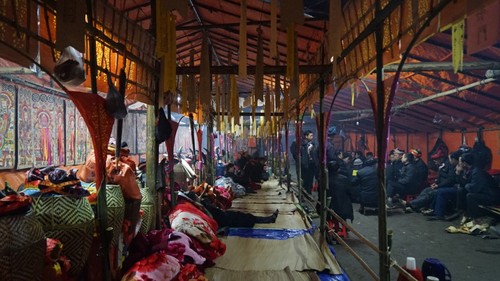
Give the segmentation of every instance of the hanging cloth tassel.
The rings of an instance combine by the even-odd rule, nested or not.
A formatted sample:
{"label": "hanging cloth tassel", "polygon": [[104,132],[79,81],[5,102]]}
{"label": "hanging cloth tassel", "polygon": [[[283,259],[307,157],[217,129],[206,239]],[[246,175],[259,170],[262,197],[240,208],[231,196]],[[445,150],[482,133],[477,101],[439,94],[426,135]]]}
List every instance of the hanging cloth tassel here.
{"label": "hanging cloth tassel", "polygon": [[263,94],[263,75],[264,71],[263,52],[263,43],[262,30],[260,27],[257,29],[258,35],[258,41],[257,52],[256,65],[255,80],[254,84],[255,94],[256,98],[262,101],[264,101]]}
{"label": "hanging cloth tassel", "polygon": [[230,86],[231,90],[230,94],[231,100],[231,107],[232,115],[234,118],[234,122],[235,124],[239,124],[239,111],[240,113],[239,104],[239,99],[237,89],[236,79],[234,75],[230,75]]}
{"label": "hanging cloth tassel", "polygon": [[342,11],[341,0],[331,0],[330,2],[329,13],[330,17],[328,26],[329,58],[333,58],[334,60],[332,64],[333,68],[332,72],[334,77],[338,77],[338,72],[336,60],[340,55],[342,50],[341,49],[341,29],[339,23],[342,18]]}
{"label": "hanging cloth tassel", "polygon": [[240,19],[239,42],[239,63],[238,74],[241,79],[246,79],[247,75],[247,12],[247,4],[246,0],[242,0],[240,10]]}
{"label": "hanging cloth tassel", "polygon": [[[169,25],[169,21],[161,20],[163,21],[156,21],[156,53],[158,57],[160,57],[168,52],[168,33],[167,33]],[[156,1],[156,17],[159,19],[165,19],[169,17],[169,11],[166,5],[166,1]]]}
{"label": "hanging cloth tassel", "polygon": [[271,58],[275,58],[278,56],[277,47],[277,0],[271,0],[271,20],[270,29],[271,27],[270,34],[270,54]]}
{"label": "hanging cloth tassel", "polygon": [[351,94],[351,106],[354,107],[355,93],[355,89],[354,84],[353,82],[350,86]]}
{"label": "hanging cloth tassel", "polygon": [[[196,110],[196,104],[197,100],[196,87],[195,75],[191,73],[188,77],[188,111],[191,112],[195,112]],[[190,50],[190,62],[189,64],[192,68],[194,65],[194,50]]]}
{"label": "hanging cloth tassel", "polygon": [[188,79],[188,75],[183,75],[182,78],[182,83],[181,90],[182,88],[181,95],[181,111],[184,115],[185,114],[188,112],[188,83],[189,85]]}
{"label": "hanging cloth tassel", "polygon": [[270,93],[269,88],[266,84],[265,102],[264,106],[264,110],[265,122],[269,122],[270,120],[272,108],[271,105],[271,95]]}
{"label": "hanging cloth tassel", "polygon": [[216,75],[215,78],[215,104],[216,120],[217,126],[216,124],[216,129],[219,133],[221,130],[221,110],[220,91],[218,75]]}
{"label": "hanging cloth tassel", "polygon": [[202,44],[201,56],[200,69],[200,84],[199,86],[200,102],[203,108],[211,108],[211,104],[212,99],[211,90],[212,79],[210,71],[210,62],[209,45],[207,37],[205,37]]}
{"label": "hanging cloth tassel", "polygon": [[296,50],[295,52],[296,46],[295,47],[296,39],[295,41],[296,35],[293,22],[292,24],[291,22],[287,27],[287,62],[286,75],[288,79],[293,79],[295,71],[294,66],[295,66],[296,54]]}
{"label": "hanging cloth tassel", "polygon": [[[280,81],[280,74],[275,74],[274,83],[275,104],[276,110],[279,110],[281,106],[281,100]],[[276,60],[276,65],[279,66],[279,55],[278,58]]]}
{"label": "hanging cloth tassel", "polygon": [[164,68],[164,92],[168,92],[175,93],[176,91],[176,29],[176,17],[173,13],[169,13],[166,21],[167,23],[167,51],[165,54],[165,58],[163,66]]}
{"label": "hanging cloth tassel", "polygon": [[454,73],[462,70],[463,66],[463,62],[464,30],[464,19],[462,19],[456,23],[452,25],[452,61]]}

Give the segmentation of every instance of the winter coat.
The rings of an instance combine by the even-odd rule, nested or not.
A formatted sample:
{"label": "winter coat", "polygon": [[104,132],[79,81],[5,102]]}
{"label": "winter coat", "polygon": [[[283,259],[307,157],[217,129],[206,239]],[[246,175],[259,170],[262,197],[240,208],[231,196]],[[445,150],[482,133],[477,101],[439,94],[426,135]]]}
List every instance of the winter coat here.
{"label": "winter coat", "polygon": [[333,210],[341,217],[345,220],[349,219],[352,220],[354,219],[352,202],[352,196],[353,196],[349,181],[347,177],[338,173],[336,174],[329,175],[329,185],[328,194],[332,199],[329,207]]}
{"label": "winter coat", "polygon": [[377,169],[375,165],[371,165],[364,167],[358,171],[357,176],[353,177],[352,183],[359,186],[359,190],[360,202],[363,206],[374,207],[378,207],[378,198],[379,194],[378,189],[378,182]]}

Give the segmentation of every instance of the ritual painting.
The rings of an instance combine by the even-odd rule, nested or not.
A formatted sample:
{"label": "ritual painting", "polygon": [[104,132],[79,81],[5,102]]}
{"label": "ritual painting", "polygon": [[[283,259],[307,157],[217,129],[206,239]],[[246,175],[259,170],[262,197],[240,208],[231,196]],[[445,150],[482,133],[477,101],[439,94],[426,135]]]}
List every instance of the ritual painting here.
{"label": "ritual painting", "polygon": [[6,83],[1,83],[0,94],[0,169],[10,169],[14,167],[15,163],[15,109],[15,89],[14,85]]}
{"label": "ritual painting", "polygon": [[70,166],[75,164],[75,153],[76,145],[75,140],[76,124],[75,119],[76,121],[76,108],[71,101],[66,101],[66,130],[66,165]]}
{"label": "ritual painting", "polygon": [[88,129],[84,120],[80,113],[76,109],[75,118],[76,122],[75,153],[75,165],[82,164],[85,162],[87,154],[91,151],[91,145],[89,145],[91,142],[89,135]]}
{"label": "ritual painting", "polygon": [[35,162],[36,154],[35,152],[33,132],[32,128],[33,128],[34,121],[32,109],[32,93],[29,89],[22,87],[18,87],[18,95],[17,93],[18,101],[18,116],[19,114],[18,123],[18,141],[17,145],[18,149],[18,159],[17,168],[20,169],[33,167]]}
{"label": "ritual painting", "polygon": [[136,120],[136,128],[137,132],[136,136],[137,146],[136,153],[138,154],[142,154],[146,153],[146,114],[135,114]]}

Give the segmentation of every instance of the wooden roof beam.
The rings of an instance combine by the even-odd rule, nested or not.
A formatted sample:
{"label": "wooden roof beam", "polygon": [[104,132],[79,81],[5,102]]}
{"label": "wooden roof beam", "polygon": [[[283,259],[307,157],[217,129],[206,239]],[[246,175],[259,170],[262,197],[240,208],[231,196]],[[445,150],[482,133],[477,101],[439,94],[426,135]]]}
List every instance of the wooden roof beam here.
{"label": "wooden roof beam", "polygon": [[[328,71],[332,68],[330,64],[325,65],[300,65],[298,70],[300,74],[322,74]],[[234,65],[232,66],[211,66],[211,74],[238,74],[238,65]],[[264,65],[264,74],[286,74],[286,65],[274,66]],[[183,67],[178,67],[176,72],[178,75],[189,74],[200,74],[200,66],[185,66]],[[255,74],[256,66],[247,66],[247,73],[251,75]]]}

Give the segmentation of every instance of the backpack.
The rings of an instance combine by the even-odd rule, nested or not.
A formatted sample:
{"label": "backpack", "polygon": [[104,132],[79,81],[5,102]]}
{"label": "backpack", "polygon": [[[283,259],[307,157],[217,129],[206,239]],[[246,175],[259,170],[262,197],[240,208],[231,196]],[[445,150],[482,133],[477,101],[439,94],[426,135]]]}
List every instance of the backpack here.
{"label": "backpack", "polygon": [[428,276],[432,276],[436,277],[441,281],[451,281],[451,274],[449,270],[447,268],[440,260],[433,258],[426,258],[423,263],[421,268],[424,279],[425,280]]}

